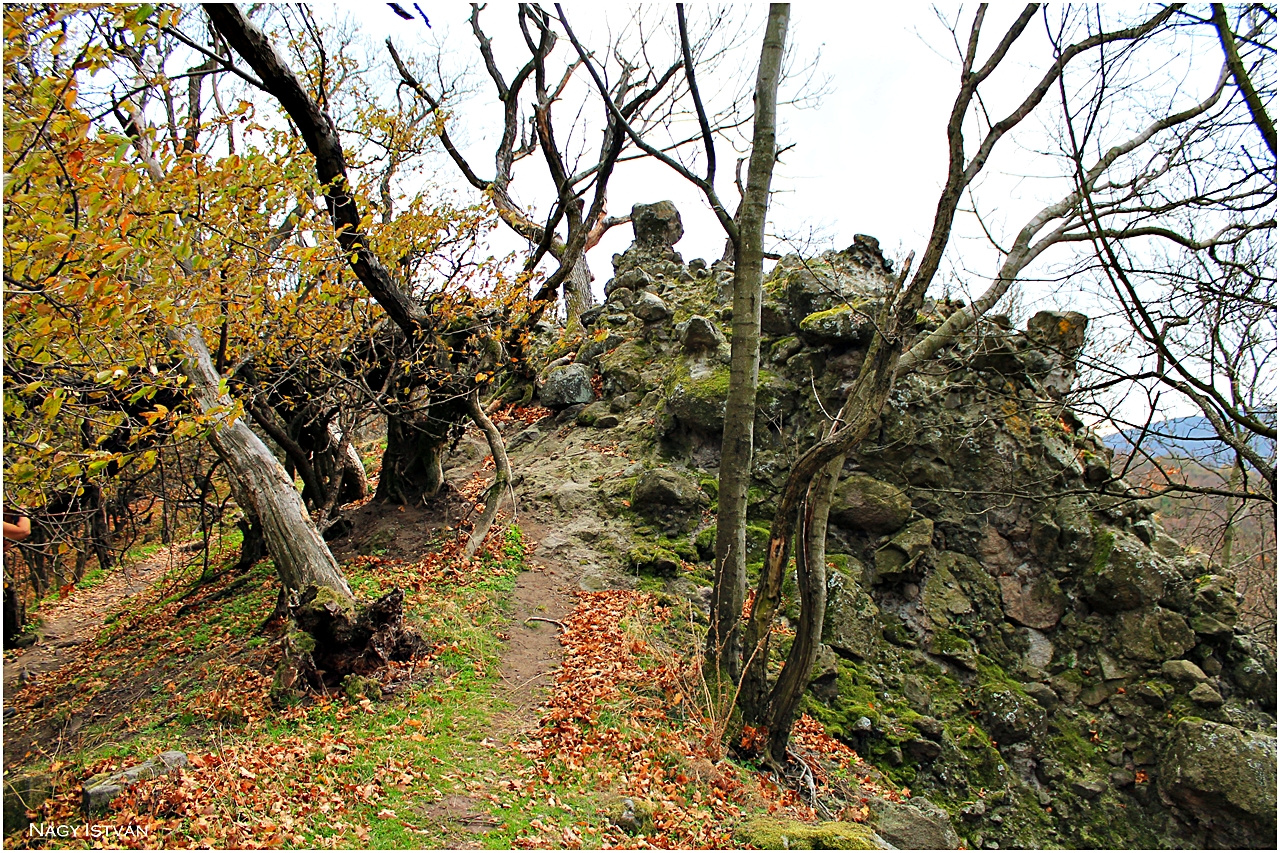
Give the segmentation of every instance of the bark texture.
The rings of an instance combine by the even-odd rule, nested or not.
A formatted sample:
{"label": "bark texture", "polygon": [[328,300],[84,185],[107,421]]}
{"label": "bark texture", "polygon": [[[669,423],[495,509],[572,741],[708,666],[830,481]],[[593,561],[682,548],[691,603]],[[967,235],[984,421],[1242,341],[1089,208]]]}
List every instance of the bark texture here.
{"label": "bark texture", "polygon": [[478,551],[492,526],[504,496],[510,495],[514,512],[514,495],[511,491],[511,469],[502,437],[497,427],[487,415],[480,403],[478,390],[473,390],[468,398],[469,415],[486,436],[495,465],[495,477],[487,492],[485,507],[472,532],[463,555],[469,560]]}
{"label": "bark texture", "polygon": [[771,4],[762,51],[755,93],[756,113],[747,187],[739,213],[735,258],[730,377],[725,417],[720,465],[712,629],[708,635],[708,657],[732,680],[739,678],[742,654],[740,623],[746,585],[745,533],[748,489],[751,481],[756,393],[758,383],[763,266],[763,241],[770,186],[776,154],[776,105],[789,17],[788,4]]}
{"label": "bark texture", "polygon": [[344,602],[354,605],[354,597],[326,544],[312,521],[300,496],[281,465],[263,442],[235,412],[235,406],[229,395],[224,392],[200,330],[193,324],[169,330],[171,341],[184,355],[182,369],[189,383],[191,397],[202,413],[215,421],[210,441],[231,470],[237,500],[260,523],[264,540],[285,587],[298,592],[313,586],[329,589]]}

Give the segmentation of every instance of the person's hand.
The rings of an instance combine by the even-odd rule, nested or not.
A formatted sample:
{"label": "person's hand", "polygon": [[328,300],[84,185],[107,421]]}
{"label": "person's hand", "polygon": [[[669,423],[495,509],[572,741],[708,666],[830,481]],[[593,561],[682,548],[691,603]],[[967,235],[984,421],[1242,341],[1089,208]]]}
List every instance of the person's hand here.
{"label": "person's hand", "polygon": [[12,523],[7,520],[3,521],[3,536],[5,540],[18,541],[26,539],[31,534],[31,522],[29,517],[24,515],[18,517],[16,523]]}

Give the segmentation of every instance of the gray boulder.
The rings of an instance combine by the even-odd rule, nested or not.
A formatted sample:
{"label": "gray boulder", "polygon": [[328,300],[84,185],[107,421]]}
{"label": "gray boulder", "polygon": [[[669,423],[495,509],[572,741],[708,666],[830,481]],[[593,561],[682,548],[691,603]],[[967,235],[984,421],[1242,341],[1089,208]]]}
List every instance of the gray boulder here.
{"label": "gray boulder", "polygon": [[591,384],[591,371],[583,364],[575,363],[554,368],[550,371],[539,393],[540,398],[544,406],[555,409],[592,402],[595,397]]}
{"label": "gray boulder", "polygon": [[861,473],[852,473],[840,482],[833,497],[830,514],[837,524],[850,529],[880,534],[898,530],[911,518],[912,506],[909,498],[901,489]]}
{"label": "gray boulder", "polygon": [[677,326],[677,332],[680,336],[685,351],[691,354],[706,351],[716,351],[725,341],[725,337],[718,327],[708,319],[700,315],[695,315],[685,322]]}
{"label": "gray boulder", "polygon": [[652,249],[670,249],[684,234],[680,214],[671,201],[662,201],[651,204],[637,204],[633,206],[631,216],[635,244],[641,248]]}
{"label": "gray boulder", "polygon": [[701,507],[707,503],[707,498],[697,486],[675,471],[665,468],[645,470],[638,478],[634,490],[631,503],[632,510],[642,517],[668,529],[687,532],[695,526],[700,515]]}
{"label": "gray boulder", "polygon": [[1175,612],[1158,607],[1154,607],[1148,610],[1130,611],[1120,614],[1116,632],[1113,639],[1113,648],[1118,654],[1135,661],[1159,665],[1163,661],[1180,658],[1197,644],[1195,636],[1184,617]]}
{"label": "gray boulder", "polygon": [[868,803],[870,814],[869,822],[886,841],[900,849],[958,849],[960,841],[946,812],[931,802],[921,797],[914,797],[906,802],[896,803],[874,796]]}
{"label": "gray boulder", "polygon": [[1277,749],[1274,737],[1200,719],[1190,716],[1179,721],[1158,764],[1161,792],[1190,811],[1220,833],[1219,841],[1234,841],[1229,846],[1275,849],[1276,833],[1276,781]]}
{"label": "gray boulder", "polygon": [[638,318],[646,323],[656,323],[665,321],[672,316],[672,311],[660,297],[648,291],[638,293],[631,306],[632,313]]}
{"label": "gray boulder", "polygon": [[859,589],[856,583],[839,570],[831,570],[828,577],[828,589],[827,608],[823,625],[823,641],[839,652],[862,659],[871,659],[877,646],[881,627],[878,607],[867,593]]}
{"label": "gray boulder", "polygon": [[842,304],[828,310],[816,312],[804,317],[798,325],[802,337],[817,344],[835,343],[850,344],[868,341],[874,330],[873,318],[877,306],[871,305],[854,307]]}
{"label": "gray boulder", "polygon": [[1206,683],[1209,679],[1200,667],[1188,660],[1176,659],[1164,662],[1161,668],[1162,674],[1173,681],[1195,684]]}
{"label": "gray boulder", "polygon": [[606,297],[612,297],[616,291],[628,290],[641,291],[652,285],[651,278],[643,269],[633,268],[621,272],[605,284]]}
{"label": "gray boulder", "polygon": [[1164,594],[1167,578],[1170,573],[1162,564],[1157,555],[1146,547],[1135,537],[1125,533],[1109,530],[1098,533],[1093,564],[1083,580],[1087,599],[1096,609],[1110,613],[1131,610],[1153,604]]}

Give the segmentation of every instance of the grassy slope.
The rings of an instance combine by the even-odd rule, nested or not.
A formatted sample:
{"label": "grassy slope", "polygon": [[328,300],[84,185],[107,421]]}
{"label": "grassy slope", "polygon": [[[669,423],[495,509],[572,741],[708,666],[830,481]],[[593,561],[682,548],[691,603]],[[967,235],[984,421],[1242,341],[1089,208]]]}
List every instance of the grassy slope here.
{"label": "grassy slope", "polygon": [[[748,815],[771,812],[813,821],[816,811],[745,766],[718,759],[724,719],[698,698],[703,686],[675,648],[686,645],[688,623],[643,592],[584,593],[562,627],[566,656],[551,703],[512,743],[494,734],[496,717],[509,710],[498,671],[504,633],[506,602],[522,567],[525,546],[516,529],[493,534],[483,554],[469,564],[456,559],[459,543],[451,539],[413,563],[361,556],[343,568],[358,594],[367,598],[398,585],[406,589],[410,616],[432,643],[428,656],[384,675],[381,699],[335,695],[304,706],[273,711],[267,696],[278,653],[271,633],[260,631],[260,621],[273,607],[276,585],[269,560],[240,578],[225,577],[190,593],[199,566],[175,575],[109,614],[94,652],[6,698],[18,713],[6,728],[10,759],[4,774],[50,773],[55,793],[31,819],[78,823],[80,783],[94,774],[131,766],[167,748],[184,750],[192,765],[177,777],[140,784],[116,799],[100,823],[143,827],[146,837],[115,837],[111,843],[142,846],[429,848],[433,847],[734,846],[734,833]],[[856,790],[864,768],[818,734],[796,747],[834,756],[838,768],[821,790]],[[86,840],[27,839],[24,825],[7,829],[6,846],[89,846]],[[638,817],[627,833],[613,822],[628,806]]]}

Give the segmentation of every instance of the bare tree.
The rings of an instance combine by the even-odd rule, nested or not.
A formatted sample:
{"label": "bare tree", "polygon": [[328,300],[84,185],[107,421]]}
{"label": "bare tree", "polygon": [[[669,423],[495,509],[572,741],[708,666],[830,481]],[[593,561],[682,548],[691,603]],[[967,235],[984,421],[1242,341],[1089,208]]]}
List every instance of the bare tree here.
{"label": "bare tree", "polygon": [[[556,7],[564,27],[618,125],[642,152],[668,165],[702,192],[724,230],[734,258],[733,319],[727,411],[754,412],[758,382],[765,225],[773,171],[777,158],[776,115],[790,4],[771,4],[758,66],[754,100],[753,138],[747,180],[737,212],[731,216],[715,189],[717,163],[716,134],[697,84],[697,71],[683,4],[677,4],[677,26],[680,42],[680,60],[698,123],[706,172],[700,173],[645,139],[644,126],[638,125],[618,106],[587,51],[575,35],[560,5]],[[707,658],[733,682],[739,678],[742,660],[740,618],[746,587],[746,512],[752,465],[754,418],[725,418],[719,477],[719,491],[711,631],[707,639]]]}
{"label": "bare tree", "polygon": [[[781,78],[789,12],[788,4],[771,4],[757,75],[752,148],[745,191],[736,217],[737,233],[729,232],[734,249],[733,308],[729,383],[726,412],[755,412],[759,372],[765,224],[773,169],[777,157],[776,116],[778,86]],[[742,657],[740,630],[743,601],[746,585],[746,531],[748,496],[752,469],[754,417],[726,417],[722,439],[711,626],[708,636],[708,657],[734,682],[739,676]],[[705,127],[709,185],[714,184],[714,142]],[[694,71],[687,49],[682,7],[678,7],[691,89]]]}
{"label": "bare tree", "polygon": [[[1085,151],[1097,145],[1098,112],[1108,105],[1112,92],[1102,84],[1083,110],[1072,112],[1062,94],[1066,149],[1075,174],[1081,205],[1067,237],[1089,248],[1080,267],[1100,282],[1100,297],[1113,307],[1130,344],[1125,364],[1093,361],[1093,389],[1151,402],[1149,407],[1128,412],[1102,403],[1112,424],[1132,439],[1135,463],[1148,442],[1166,445],[1183,437],[1163,434],[1157,413],[1173,400],[1197,409],[1220,444],[1239,460],[1234,484],[1223,483],[1224,491],[1246,500],[1276,501],[1276,404],[1273,390],[1276,348],[1274,129],[1249,78],[1262,47],[1240,52],[1235,44],[1262,45],[1272,17],[1245,12],[1255,22],[1236,39],[1221,6],[1214,6],[1212,26],[1226,54],[1216,90],[1201,104],[1159,122],[1144,162],[1124,181],[1098,181],[1085,166]],[[1164,478],[1160,491],[1205,489],[1205,485]]]}
{"label": "bare tree", "polygon": [[[874,319],[875,334],[857,378],[822,439],[798,458],[785,482],[771,526],[765,564],[743,642],[753,655],[746,668],[741,696],[745,718],[768,729],[768,760],[783,765],[791,726],[816,656],[825,613],[825,529],[832,493],[845,456],[865,440],[878,419],[896,381],[950,344],[1004,293],[1033,259],[1068,233],[1065,217],[1080,201],[1074,194],[1042,210],[1023,227],[986,292],[967,310],[957,312],[938,329],[913,345],[917,312],[941,264],[962,195],[985,168],[996,144],[1029,116],[1055,88],[1069,64],[1109,45],[1133,44],[1166,25],[1175,10],[1163,9],[1134,26],[1093,33],[1057,50],[1053,62],[1018,105],[1003,118],[980,125],[979,139],[973,154],[967,153],[964,129],[973,108],[981,103],[979,87],[1000,67],[1036,15],[1038,6],[1028,5],[1006,31],[984,63],[978,64],[978,47],[987,8],[980,5],[961,50],[960,89],[948,121],[949,167],[928,243],[913,275],[909,258]],[[781,673],[770,688],[767,676],[768,647],[794,537],[801,609],[795,639]],[[1095,176],[1103,174],[1116,159],[1105,154],[1093,165]],[[1132,141],[1135,148],[1148,137]]]}
{"label": "bare tree", "polygon": [[[629,216],[607,217],[607,187],[615,165],[626,156],[631,143],[619,122],[644,130],[668,125],[683,94],[678,75],[683,63],[679,54],[666,66],[655,67],[648,62],[648,33],[639,19],[633,28],[625,28],[597,54],[600,62],[617,66],[604,90],[608,105],[596,153],[583,159],[571,147],[572,138],[584,138],[589,130],[577,121],[562,122],[555,111],[584,61],[580,54],[561,58],[553,18],[537,5],[521,4],[516,9],[517,20],[529,57],[508,79],[500,66],[490,38],[481,26],[482,5],[473,4],[469,24],[484,66],[502,110],[502,132],[495,151],[493,178],[482,178],[463,155],[445,126],[440,135],[442,145],[468,183],[491,198],[502,221],[534,247],[525,265],[530,271],[549,253],[559,266],[541,291],[562,284],[568,322],[574,324],[579,313],[592,304],[591,277],[584,256],[610,228],[629,221]],[[545,218],[541,220],[514,200],[515,165],[538,152],[558,193]],[[446,105],[407,65],[389,38],[386,45],[403,83],[436,114]],[[639,40],[636,58],[627,56],[633,37]]]}

